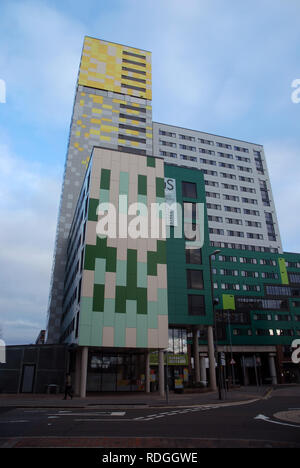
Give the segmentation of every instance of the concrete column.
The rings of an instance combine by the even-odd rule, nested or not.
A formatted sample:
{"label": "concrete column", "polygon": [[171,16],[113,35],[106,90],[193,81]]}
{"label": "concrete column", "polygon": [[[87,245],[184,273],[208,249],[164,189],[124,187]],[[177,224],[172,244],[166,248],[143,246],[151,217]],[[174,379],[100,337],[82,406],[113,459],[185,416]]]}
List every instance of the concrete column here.
{"label": "concrete column", "polygon": [[81,398],[85,398],[86,396],[86,388],[87,374],[88,354],[88,347],[84,347],[82,348],[81,365],[81,373],[80,392],[80,396]]}
{"label": "concrete column", "polygon": [[76,352],[75,371],[75,381],[74,385],[75,395],[80,395],[80,388],[81,370],[81,353],[80,349],[77,349]]}
{"label": "concrete column", "polygon": [[161,397],[164,397],[165,395],[165,387],[164,368],[164,352],[163,350],[159,350],[159,392]]}
{"label": "concrete column", "polygon": [[202,356],[201,358],[200,356],[200,381],[207,385],[206,367],[206,358]]}
{"label": "concrete column", "polygon": [[248,367],[245,366],[244,369],[244,386],[248,386],[250,382],[249,375],[249,371]]}
{"label": "concrete column", "polygon": [[211,390],[217,390],[216,377],[215,355],[214,349],[213,326],[208,326],[208,350],[209,364],[210,382],[210,386]]}
{"label": "concrete column", "polygon": [[194,362],[195,378],[195,382],[198,383],[200,382],[200,369],[199,350],[198,331],[198,329],[196,328],[194,329],[193,330],[193,340],[194,358]]}
{"label": "concrete column", "polygon": [[150,352],[148,351],[146,351],[145,356],[145,381],[146,385],[145,387],[146,393],[150,393]]}
{"label": "concrete column", "polygon": [[269,354],[268,358],[269,360],[269,364],[270,376],[272,380],[272,385],[277,385],[278,381],[277,380],[277,376],[275,362],[274,356],[273,354]]}

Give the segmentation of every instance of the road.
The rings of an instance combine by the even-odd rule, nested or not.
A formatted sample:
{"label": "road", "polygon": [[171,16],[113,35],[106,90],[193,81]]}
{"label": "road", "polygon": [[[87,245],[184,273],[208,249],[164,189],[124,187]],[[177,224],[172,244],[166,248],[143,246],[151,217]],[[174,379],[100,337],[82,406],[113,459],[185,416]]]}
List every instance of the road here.
{"label": "road", "polygon": [[[138,444],[150,447],[170,446],[185,447],[246,447],[250,446],[273,447],[285,447],[300,446],[300,407],[300,388],[292,389],[275,391],[270,398],[261,400],[254,403],[235,406],[208,405],[199,407],[181,408],[159,408],[111,409],[96,408],[90,409],[63,409],[1,408],[0,413],[0,447],[27,446],[60,446],[87,445],[96,447],[100,445],[126,447],[134,440],[139,440]],[[293,421],[278,419],[277,413],[288,412],[294,416]]]}

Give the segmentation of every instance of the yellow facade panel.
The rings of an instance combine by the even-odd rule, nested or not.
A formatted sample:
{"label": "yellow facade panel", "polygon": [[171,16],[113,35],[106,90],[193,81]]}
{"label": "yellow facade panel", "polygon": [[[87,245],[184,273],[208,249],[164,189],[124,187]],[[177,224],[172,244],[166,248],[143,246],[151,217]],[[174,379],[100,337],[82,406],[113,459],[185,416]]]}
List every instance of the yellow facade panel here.
{"label": "yellow facade panel", "polygon": [[125,132],[130,135],[137,136],[139,135],[139,132],[137,131],[130,130],[126,129]]}
{"label": "yellow facade panel", "polygon": [[[100,40],[94,38],[86,37],[84,43],[83,53],[81,61],[78,83],[80,85],[92,87],[129,95],[130,96],[135,96],[151,100],[151,88],[145,91],[133,90],[126,88],[120,86],[122,73],[124,73],[122,69],[122,65],[141,70],[146,72],[145,78],[148,86],[151,86],[151,53],[133,48]],[[124,54],[125,51],[146,56],[146,60],[142,58]],[[99,65],[103,69],[104,64],[105,76],[96,72]],[[135,63],[131,64],[122,63],[122,59],[128,60]],[[141,78],[140,74],[132,72],[132,77]],[[108,75],[111,79],[106,79]],[[141,87],[144,85],[141,82]]]}
{"label": "yellow facade panel", "polygon": [[131,109],[126,109],[126,113],[134,115],[139,115],[140,113],[140,111],[136,111]]}
{"label": "yellow facade panel", "polygon": [[102,129],[100,130],[107,133],[111,133],[113,131],[113,127],[111,126],[105,125],[101,125],[100,129]]}
{"label": "yellow facade panel", "polygon": [[103,103],[103,97],[101,96],[93,96],[93,102],[98,103]]}
{"label": "yellow facade panel", "polygon": [[110,141],[111,139],[111,137],[102,135],[100,135],[100,140],[106,141]]}

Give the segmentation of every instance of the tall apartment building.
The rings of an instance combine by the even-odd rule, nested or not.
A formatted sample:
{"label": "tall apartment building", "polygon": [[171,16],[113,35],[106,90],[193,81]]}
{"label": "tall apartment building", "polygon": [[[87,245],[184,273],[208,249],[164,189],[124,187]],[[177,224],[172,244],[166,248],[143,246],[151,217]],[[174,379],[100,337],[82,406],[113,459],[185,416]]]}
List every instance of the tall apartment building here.
{"label": "tall apartment building", "polygon": [[[48,315],[47,342],[73,345],[70,368],[75,375],[76,387],[84,395],[86,391],[149,390],[150,380],[162,382],[164,362],[161,352],[169,346],[169,373],[174,382],[209,381],[213,389],[215,384],[214,340],[213,335],[215,312],[217,325],[215,333],[220,350],[236,362],[238,381],[246,383],[253,380],[254,366],[259,365],[264,379],[271,379],[275,384],[293,337],[300,336],[300,255],[283,253],[277,219],[263,147],[255,144],[164,124],[152,122],[151,93],[151,52],[85,37],[76,89],[60,206],[53,267]],[[148,206],[152,202],[165,201],[164,177],[172,181],[174,198],[180,205],[201,203],[204,207],[204,243],[201,249],[188,250],[185,238],[113,239],[97,236],[96,227],[99,218],[97,208],[100,202],[114,202],[119,216],[124,216],[130,203],[141,202]],[[197,226],[193,207],[189,223]],[[214,311],[212,295],[220,300]],[[122,204],[121,196],[126,196],[128,203]]]}
{"label": "tall apartment building", "polygon": [[132,154],[152,155],[152,126],[151,53],[149,52],[89,37],[85,37],[78,75],[63,181],[58,220],[53,265],[48,310],[47,343],[54,343],[59,342],[64,290],[67,244],[74,213],[93,147],[98,145],[120,151],[126,151],[130,150]]}
{"label": "tall apartment building", "polygon": [[174,164],[184,167],[200,169],[204,174],[210,238],[211,245],[216,247],[245,249],[260,252],[282,252],[282,247],[278,223],[263,146],[247,142],[154,122],[153,127],[153,150],[155,155],[162,157],[169,164]]}

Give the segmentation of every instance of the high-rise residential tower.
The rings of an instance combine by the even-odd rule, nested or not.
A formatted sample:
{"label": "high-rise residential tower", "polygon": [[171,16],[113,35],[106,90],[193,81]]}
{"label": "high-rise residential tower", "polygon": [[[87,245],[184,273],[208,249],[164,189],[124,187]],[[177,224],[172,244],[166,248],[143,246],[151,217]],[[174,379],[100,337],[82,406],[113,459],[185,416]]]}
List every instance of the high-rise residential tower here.
{"label": "high-rise residential tower", "polygon": [[[77,83],[63,183],[56,240],[48,315],[47,342],[67,344],[70,352],[69,370],[74,374],[77,392],[84,396],[89,391],[149,390],[151,382],[164,390],[164,350],[168,348],[168,372],[174,388],[201,382],[215,388],[216,378],[214,347],[225,354],[227,361],[236,363],[230,375],[239,382],[254,382],[255,369],[258,365],[264,380],[275,383],[294,336],[300,336],[300,255],[283,253],[264,149],[261,145],[152,121],[151,94],[151,52],[85,37]],[[156,220],[169,227],[170,237],[163,235],[154,239],[148,234],[142,237],[98,235],[97,227],[101,216],[99,203],[112,203],[119,219],[130,219],[129,207],[141,203],[149,214],[153,203],[163,203],[170,200],[177,203],[173,220],[157,214]],[[190,250],[185,226],[201,231],[203,244]],[[177,236],[177,218],[184,221],[184,232]],[[199,204],[203,209],[202,223],[197,216]],[[142,209],[138,208],[139,216],[145,216]]]}
{"label": "high-rise residential tower", "polygon": [[263,145],[256,144],[179,127],[153,122],[153,146],[154,154],[163,158],[168,163],[186,167],[199,169],[204,173],[210,240],[212,246],[217,247],[233,248],[263,252],[282,253],[281,239]]}
{"label": "high-rise residential tower", "polygon": [[151,60],[151,53],[146,51],[100,40],[85,36],[77,83],[63,181],[58,220],[49,301],[48,310],[47,343],[55,343],[59,341],[65,276],[67,242],[72,221],[77,202],[93,147],[98,146],[144,155],[152,155]]}

